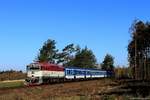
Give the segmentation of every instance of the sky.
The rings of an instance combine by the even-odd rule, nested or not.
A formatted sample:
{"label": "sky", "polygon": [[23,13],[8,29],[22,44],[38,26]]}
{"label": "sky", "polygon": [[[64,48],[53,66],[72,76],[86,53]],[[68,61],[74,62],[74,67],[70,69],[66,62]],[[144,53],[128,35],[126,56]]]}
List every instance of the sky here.
{"label": "sky", "polygon": [[57,42],[56,47],[61,50],[61,49],[68,44],[72,43],[80,45],[83,49],[86,46],[91,49],[94,53],[97,59],[98,63],[101,63],[107,53],[111,54],[115,59],[115,65],[126,66],[128,65],[128,56],[127,47],[130,40],[130,36],[129,29],[131,25],[135,19],[139,19],[143,21],[150,21],[150,5],[149,7],[150,1],[148,0],[0,0],[0,70],[6,70],[10,69],[21,70],[25,70],[27,64],[31,63],[36,57],[38,53],[44,42],[48,39],[52,39]]}

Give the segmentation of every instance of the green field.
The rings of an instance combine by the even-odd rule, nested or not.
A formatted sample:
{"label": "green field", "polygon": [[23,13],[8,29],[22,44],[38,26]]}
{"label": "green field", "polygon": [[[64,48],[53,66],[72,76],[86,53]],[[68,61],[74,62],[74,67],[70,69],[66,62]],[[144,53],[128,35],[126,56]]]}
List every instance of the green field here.
{"label": "green field", "polygon": [[0,82],[0,89],[9,88],[17,88],[25,86],[24,85],[24,81],[8,81],[4,82]]}

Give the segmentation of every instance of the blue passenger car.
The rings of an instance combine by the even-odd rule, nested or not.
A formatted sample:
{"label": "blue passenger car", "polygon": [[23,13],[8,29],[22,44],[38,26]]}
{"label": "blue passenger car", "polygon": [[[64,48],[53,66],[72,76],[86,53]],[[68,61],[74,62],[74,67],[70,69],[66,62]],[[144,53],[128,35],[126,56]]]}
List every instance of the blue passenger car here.
{"label": "blue passenger car", "polygon": [[65,68],[65,78],[70,79],[83,78],[85,78],[86,74],[86,70],[84,69],[72,67],[67,67],[69,68]]}
{"label": "blue passenger car", "polygon": [[90,78],[94,78],[107,77],[107,72],[102,70],[97,69],[85,68],[70,67],[66,67],[68,68],[65,68],[65,78],[68,79],[75,79]]}

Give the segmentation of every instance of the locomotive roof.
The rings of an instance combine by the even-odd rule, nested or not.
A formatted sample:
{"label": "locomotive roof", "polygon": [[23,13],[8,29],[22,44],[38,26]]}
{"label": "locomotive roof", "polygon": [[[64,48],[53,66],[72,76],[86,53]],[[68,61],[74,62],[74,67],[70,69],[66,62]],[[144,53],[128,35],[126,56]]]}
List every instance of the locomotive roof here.
{"label": "locomotive roof", "polygon": [[42,62],[34,62],[36,63],[32,63],[28,65],[34,65],[47,66],[53,66],[62,67],[62,66],[55,64]]}
{"label": "locomotive roof", "polygon": [[43,62],[45,63],[41,62],[43,63],[37,62],[34,63],[32,63],[27,66],[31,67],[29,66],[34,67],[35,67],[39,66],[43,68],[47,68],[56,70],[60,70],[58,69],[62,70],[65,68],[59,65],[48,63],[47,63]]}
{"label": "locomotive roof", "polygon": [[62,67],[62,66],[54,64],[48,63],[39,63],[39,65],[44,66],[51,66]]}

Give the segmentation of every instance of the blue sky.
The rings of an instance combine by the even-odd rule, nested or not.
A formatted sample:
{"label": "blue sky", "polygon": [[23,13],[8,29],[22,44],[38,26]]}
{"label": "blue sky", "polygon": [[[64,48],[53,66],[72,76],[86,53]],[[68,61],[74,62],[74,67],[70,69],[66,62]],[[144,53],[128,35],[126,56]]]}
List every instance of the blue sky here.
{"label": "blue sky", "polygon": [[45,42],[48,38],[56,40],[57,44],[57,48],[61,49],[65,46],[70,43],[78,44],[82,47],[86,46],[92,50],[96,56],[99,63],[103,61],[104,56],[109,53],[115,57],[115,65],[128,65],[127,56],[127,46],[130,39],[129,29],[134,19],[138,18],[139,19],[145,21],[150,21],[150,6],[149,8],[150,0],[1,0],[0,3],[0,70],[13,69],[21,70],[25,70],[25,66],[34,60],[44,41]]}

